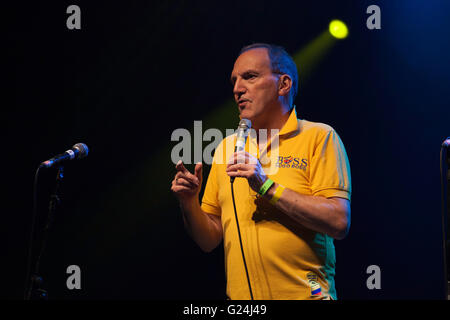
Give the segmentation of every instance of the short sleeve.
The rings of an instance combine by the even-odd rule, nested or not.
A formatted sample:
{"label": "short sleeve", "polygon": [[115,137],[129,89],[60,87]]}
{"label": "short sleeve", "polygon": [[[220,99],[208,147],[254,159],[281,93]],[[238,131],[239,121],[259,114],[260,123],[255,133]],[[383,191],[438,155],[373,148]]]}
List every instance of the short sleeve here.
{"label": "short sleeve", "polygon": [[221,216],[221,209],[219,205],[218,196],[218,188],[217,169],[218,165],[213,161],[206,185],[202,200],[201,207],[204,212],[211,214],[217,215]]}
{"label": "short sleeve", "polygon": [[344,198],[350,200],[351,198],[351,180],[350,167],[345,148],[338,134],[332,129],[325,131],[318,139],[314,151],[310,167],[311,171],[310,173],[311,189],[314,196],[323,196],[327,198],[334,197]]}

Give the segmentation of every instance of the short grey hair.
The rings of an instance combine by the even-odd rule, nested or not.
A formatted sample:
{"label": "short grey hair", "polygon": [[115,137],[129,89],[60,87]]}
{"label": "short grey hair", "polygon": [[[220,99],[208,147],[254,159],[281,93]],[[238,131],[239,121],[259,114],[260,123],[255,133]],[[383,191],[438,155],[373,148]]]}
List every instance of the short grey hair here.
{"label": "short grey hair", "polygon": [[264,43],[255,43],[243,47],[238,54],[240,55],[245,52],[253,49],[262,48],[267,48],[269,57],[271,64],[271,69],[273,73],[286,74],[290,76],[292,80],[292,85],[290,94],[292,98],[292,107],[298,92],[298,73],[296,64],[291,56],[287,52],[283,47],[276,45]]}

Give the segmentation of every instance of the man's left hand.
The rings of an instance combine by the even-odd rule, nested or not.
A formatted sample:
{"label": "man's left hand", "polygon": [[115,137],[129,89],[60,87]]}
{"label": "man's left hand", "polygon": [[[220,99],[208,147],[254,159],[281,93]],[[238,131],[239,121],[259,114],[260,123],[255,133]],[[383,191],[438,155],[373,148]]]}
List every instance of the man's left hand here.
{"label": "man's left hand", "polygon": [[267,178],[258,159],[249,153],[244,151],[240,152],[237,152],[232,155],[227,165],[226,172],[231,177],[242,177],[247,179],[250,186],[255,192],[259,191],[261,187],[267,179]]}

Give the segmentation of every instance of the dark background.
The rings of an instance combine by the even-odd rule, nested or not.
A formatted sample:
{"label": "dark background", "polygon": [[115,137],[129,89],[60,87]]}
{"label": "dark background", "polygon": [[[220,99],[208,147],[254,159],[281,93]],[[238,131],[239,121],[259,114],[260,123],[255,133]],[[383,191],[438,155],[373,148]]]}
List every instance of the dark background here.
{"label": "dark background", "polygon": [[[439,145],[450,133],[450,64],[447,57],[450,47],[450,1],[376,1],[186,1],[63,1],[9,5],[3,9],[7,28],[4,44],[4,90],[2,108],[3,137],[1,223],[2,281],[0,298],[22,299],[31,222],[34,173],[40,162],[62,152],[78,142],[85,142],[91,150],[87,159],[65,165],[65,177],[61,190],[62,206],[55,218],[40,269],[51,299],[222,299],[226,296],[223,251],[220,246],[212,253],[204,254],[185,233],[175,197],[170,193],[170,183],[176,171],[170,157],[172,132],[179,127],[193,131],[193,121],[209,118],[233,96],[229,76],[239,49],[252,42],[267,42],[282,45],[293,55],[325,30],[332,19],[338,18],[346,22],[350,30],[350,36],[334,46],[306,80],[300,71],[299,95],[296,101],[298,116],[308,120],[327,123],[336,129],[346,146],[352,173],[352,225],[348,238],[335,242],[337,253],[337,289],[339,299],[438,299],[443,297],[444,288],[439,168]],[[39,176],[38,208],[40,225],[45,219],[49,193],[53,187],[56,170],[43,170]],[[82,290],[66,289],[66,268],[73,264],[80,266],[82,273]],[[381,30],[368,30],[366,7],[375,3],[381,7]],[[81,7],[81,30],[68,30],[66,9],[71,3]],[[373,264],[381,267],[381,290],[368,290],[366,268]],[[237,108],[231,107],[221,125],[225,128],[234,128],[238,122]]]}

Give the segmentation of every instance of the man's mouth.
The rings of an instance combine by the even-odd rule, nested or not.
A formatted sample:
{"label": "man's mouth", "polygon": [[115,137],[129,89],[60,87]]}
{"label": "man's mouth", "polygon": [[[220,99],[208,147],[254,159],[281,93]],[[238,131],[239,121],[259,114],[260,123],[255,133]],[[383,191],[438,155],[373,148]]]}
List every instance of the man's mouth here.
{"label": "man's mouth", "polygon": [[240,99],[238,102],[238,106],[240,110],[244,109],[247,103],[251,101],[247,99]]}

